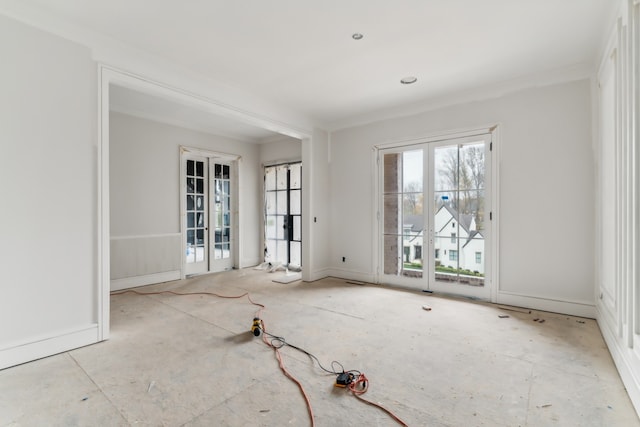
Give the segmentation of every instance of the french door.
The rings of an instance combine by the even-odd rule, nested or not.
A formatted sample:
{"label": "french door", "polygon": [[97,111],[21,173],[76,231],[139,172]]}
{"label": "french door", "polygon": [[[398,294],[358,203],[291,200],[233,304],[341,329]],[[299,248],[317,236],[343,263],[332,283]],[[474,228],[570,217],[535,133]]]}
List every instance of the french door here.
{"label": "french door", "polygon": [[265,262],[280,263],[292,267],[301,267],[302,255],[302,164],[298,162],[265,167]]}
{"label": "french door", "polygon": [[383,149],[379,150],[380,202],[380,225],[379,282],[429,290],[489,299],[491,294],[488,278],[492,234],[489,208],[491,204],[491,134],[482,135]]}
{"label": "french door", "polygon": [[193,155],[183,155],[183,178],[183,234],[185,253],[185,275],[191,275],[231,269],[234,263],[233,257],[232,214],[231,206],[232,194],[232,163],[221,161],[217,159]]}

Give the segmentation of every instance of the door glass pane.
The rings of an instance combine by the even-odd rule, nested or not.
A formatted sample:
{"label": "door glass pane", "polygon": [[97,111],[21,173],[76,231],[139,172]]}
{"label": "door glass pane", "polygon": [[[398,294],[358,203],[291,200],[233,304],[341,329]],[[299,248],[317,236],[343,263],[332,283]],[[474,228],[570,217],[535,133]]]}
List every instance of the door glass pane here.
{"label": "door glass pane", "polygon": [[386,153],[383,158],[384,196],[383,218],[384,242],[384,274],[418,278],[422,277],[423,240],[425,228],[424,219],[424,198],[423,173],[424,151],[422,149],[408,151],[401,153]]}
{"label": "door glass pane", "polygon": [[265,190],[268,191],[272,191],[276,189],[276,172],[275,168],[269,167],[265,169]]}
{"label": "door glass pane", "polygon": [[290,172],[290,188],[293,189],[300,189],[301,187],[301,170],[302,166],[300,162],[296,164],[292,164],[289,168]]}
{"label": "door glass pane", "polygon": [[300,215],[301,213],[301,190],[292,190],[289,192],[290,200],[290,207],[289,214],[294,215]]}
{"label": "door glass pane", "polygon": [[279,239],[284,239],[286,238],[285,217],[283,216],[276,216],[276,238]]}
{"label": "door glass pane", "polygon": [[288,186],[287,185],[288,166],[286,165],[276,166],[276,188],[279,190],[286,190]]}
{"label": "door glass pane", "polygon": [[290,264],[297,266],[301,266],[301,243],[299,242],[291,241],[290,244]]}
{"label": "door glass pane", "polygon": [[230,243],[223,243],[222,248],[222,258],[224,259],[226,259],[230,258],[231,251],[230,250]]}
{"label": "door glass pane", "polygon": [[277,243],[277,257],[275,260],[276,262],[280,262],[284,264],[288,263],[288,242],[285,240],[278,240]]}
{"label": "door glass pane", "polygon": [[299,216],[294,216],[293,219],[293,240],[297,241],[301,241],[301,217]]}
{"label": "door glass pane", "polygon": [[288,213],[287,202],[287,191],[278,191],[276,192],[277,196],[276,213],[281,215],[285,215]]}
{"label": "door glass pane", "polygon": [[277,227],[276,225],[277,223],[276,218],[278,217],[272,216],[267,216],[266,221],[266,235],[267,239],[276,239],[277,237]]}
{"label": "door glass pane", "polygon": [[434,148],[434,167],[433,176],[435,189],[434,194],[434,240],[435,258],[434,262],[435,280],[442,283],[457,283],[476,286],[484,286],[484,273],[485,247],[483,234],[485,217],[484,209],[485,165],[484,157],[485,143],[458,144]]}
{"label": "door glass pane", "polygon": [[277,207],[276,202],[276,194],[278,194],[274,191],[270,191],[272,192],[267,192],[266,197],[266,211],[268,215],[274,214],[277,212],[276,207]]}
{"label": "door glass pane", "polygon": [[196,262],[201,262],[205,260],[205,250],[204,246],[197,246],[196,249]]}
{"label": "door glass pane", "polygon": [[401,233],[400,223],[397,212],[399,212],[402,205],[401,202],[400,195],[396,194],[388,194],[384,196],[384,233],[387,234],[396,234],[396,235]]}

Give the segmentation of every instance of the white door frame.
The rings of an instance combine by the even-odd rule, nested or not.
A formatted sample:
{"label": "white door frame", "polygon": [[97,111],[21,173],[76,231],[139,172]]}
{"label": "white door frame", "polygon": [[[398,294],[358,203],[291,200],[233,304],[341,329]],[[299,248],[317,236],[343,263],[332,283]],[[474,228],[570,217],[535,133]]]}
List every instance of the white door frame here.
{"label": "white door frame", "polygon": [[[300,129],[235,106],[185,90],[103,64],[98,64],[97,72],[98,76],[98,104],[97,191],[97,271],[95,308],[97,313],[98,333],[97,342],[109,339],[110,329],[110,213],[109,146],[109,124],[110,100],[109,89],[112,84],[118,85],[186,104],[217,115],[300,139],[302,143],[302,159],[308,164],[312,164],[313,153],[312,146],[312,131]],[[305,256],[306,265],[311,266],[311,242],[312,227],[307,215],[303,223],[303,232],[307,238],[303,242],[303,256]],[[303,178],[303,184],[309,189],[312,183],[310,168],[306,168]],[[311,191],[306,191],[307,196],[303,200],[303,208],[310,213],[312,202],[308,195]],[[310,280],[313,269],[303,271],[303,280]]]}
{"label": "white door frame", "polygon": [[[379,165],[380,151],[387,149],[416,146],[443,141],[490,134],[492,143],[492,152],[490,182],[486,184],[491,189],[491,198],[489,210],[491,214],[492,232],[487,247],[491,254],[490,261],[485,265],[486,273],[485,286],[490,286],[490,302],[497,302],[499,287],[499,193],[499,128],[498,123],[482,127],[457,130],[434,134],[420,138],[394,141],[375,145],[372,152],[372,162],[377,178],[374,185],[373,210],[376,214],[377,220],[373,222],[373,238],[372,258],[375,269],[375,279],[378,284],[383,283],[384,271],[384,263],[381,249],[384,243],[381,231],[381,222],[383,218],[381,192],[383,186],[381,169]],[[428,257],[432,260],[433,254]]]}

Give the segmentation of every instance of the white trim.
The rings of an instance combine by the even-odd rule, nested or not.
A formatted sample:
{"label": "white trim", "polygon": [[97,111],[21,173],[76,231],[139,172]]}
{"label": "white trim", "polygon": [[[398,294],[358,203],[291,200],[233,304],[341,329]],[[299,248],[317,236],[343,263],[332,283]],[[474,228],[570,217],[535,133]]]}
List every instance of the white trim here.
{"label": "white trim", "polygon": [[575,301],[568,301],[532,296],[503,292],[499,292],[496,303],[521,307],[531,308],[532,309],[589,318],[596,318],[596,308],[594,304]]}
{"label": "white trim", "polygon": [[620,341],[617,338],[616,333],[611,327],[610,323],[602,320],[603,315],[599,307],[596,308],[597,313],[596,320],[609,351],[631,401],[639,416],[640,414],[640,383],[637,376],[635,375],[633,366],[636,362],[637,356],[633,353],[633,349],[626,348],[620,345]]}
{"label": "white trim", "polygon": [[[262,163],[262,168],[276,166],[287,164],[302,163],[302,161],[301,157],[296,157],[296,158],[285,160],[287,159],[269,161],[265,162]],[[263,174],[264,176],[264,172],[263,170]]]}
{"label": "white trim", "polygon": [[[323,279],[331,276],[332,274],[331,275],[332,270],[328,268],[323,268],[325,269],[321,269],[314,271],[307,271],[307,275],[303,277],[303,281],[307,282],[311,282]],[[306,271],[303,266],[303,276],[305,272]]]}
{"label": "white trim", "polygon": [[398,118],[421,114],[457,105],[466,104],[481,100],[497,99],[517,92],[533,88],[549,86],[591,78],[593,70],[593,65],[589,63],[581,63],[566,67],[544,71],[530,75],[455,93],[450,93],[437,97],[407,105],[400,106],[328,123],[324,128],[331,133],[343,129],[366,125],[370,123],[391,120]]}
{"label": "white trim", "polygon": [[487,282],[491,289],[490,301],[494,302],[498,302],[498,294],[500,287],[500,229],[499,225],[500,217],[499,211],[500,203],[500,157],[501,137],[500,139],[501,122],[490,128],[492,149],[491,152],[491,211],[492,216],[490,250],[491,256],[491,260],[489,264],[490,274]]}
{"label": "white trim", "polygon": [[[456,140],[456,142],[469,141],[479,138],[488,139],[490,157],[488,164],[490,181],[487,188],[491,202],[490,209],[493,218],[490,222],[490,236],[486,237],[490,262],[485,265],[485,286],[482,293],[470,287],[467,288],[468,295],[496,303],[499,287],[499,231],[499,155],[498,157],[500,123],[493,123],[488,125],[470,128],[457,129],[433,133],[429,135],[399,140],[386,141],[372,146],[372,167],[375,172],[373,202],[372,211],[375,217],[372,222],[374,241],[372,245],[372,259],[374,283],[385,283],[384,266],[383,254],[380,248],[384,246],[381,221],[383,216],[381,195],[383,168],[380,152],[384,150],[400,152],[411,146],[419,146]],[[413,280],[407,280],[407,284],[414,284]],[[427,173],[429,167],[425,167],[423,172]],[[402,286],[402,277],[398,283]],[[484,291],[488,285],[488,293]],[[430,254],[430,261],[434,254]]]}
{"label": "white trim", "polygon": [[314,167],[313,142],[311,138],[303,138],[301,142],[302,145],[301,150],[303,167],[302,168],[302,279],[307,282],[317,280],[324,277],[321,273],[314,272],[314,244],[314,230],[312,218],[316,218],[318,216],[313,208],[313,196],[315,192],[313,190],[312,179]]}
{"label": "white trim", "polygon": [[431,143],[455,139],[479,136],[484,136],[492,133],[498,128],[498,123],[491,124],[472,128],[456,129],[445,131],[432,133],[426,136],[422,136],[411,138],[396,140],[398,139],[387,141],[374,145],[373,148],[379,150],[386,149]]}
{"label": "white trim", "polygon": [[228,133],[218,131],[204,125],[194,123],[184,120],[178,120],[173,118],[161,117],[155,114],[143,111],[125,106],[112,104],[110,107],[111,111],[130,116],[136,117],[145,120],[151,121],[162,124],[165,124],[190,130],[217,136],[245,143],[256,144],[256,140],[248,137],[241,137]]}
{"label": "white trim", "polygon": [[340,279],[349,280],[353,280],[373,284],[377,284],[376,277],[375,273],[354,270],[335,268],[327,269],[324,271],[328,277],[334,277]]}
{"label": "white trim", "polygon": [[187,154],[196,156],[205,157],[211,159],[221,159],[231,161],[236,161],[242,158],[240,155],[226,153],[213,151],[211,150],[194,147],[184,146],[180,145],[180,154],[182,155]]}
{"label": "white trim", "polygon": [[181,279],[181,271],[178,270],[171,271],[151,274],[124,278],[111,280],[111,291],[116,291],[136,287],[172,281],[179,280]]}
{"label": "white trim", "polygon": [[99,131],[98,140],[98,193],[97,197],[98,229],[97,235],[98,257],[97,304],[98,320],[98,341],[109,339],[110,317],[110,190],[109,170],[110,166],[109,151],[109,84],[110,80],[109,73],[105,73],[105,69],[98,65],[98,127]]}
{"label": "white trim", "polygon": [[159,238],[173,237],[177,237],[181,236],[181,233],[166,233],[162,234],[140,235],[115,236],[111,236],[109,240],[119,240],[136,239]]}
{"label": "white trim", "polygon": [[32,339],[25,343],[19,343],[0,350],[0,370],[6,368],[56,354],[71,350],[94,343],[100,340],[100,333],[98,324],[91,324],[84,327],[71,330],[61,331],[53,335]]}
{"label": "white trim", "polygon": [[[99,133],[98,144],[98,233],[97,242],[98,263],[97,270],[98,278],[97,301],[98,341],[109,339],[110,317],[110,245],[109,176],[109,84],[115,84],[154,95],[161,96],[176,102],[180,102],[226,117],[232,117],[245,123],[303,140],[302,159],[307,165],[312,165],[311,132],[290,125],[195,93],[104,64],[98,64],[98,129]],[[310,166],[303,169],[303,210],[312,213],[310,196],[312,180]],[[308,266],[310,267],[311,237],[311,227],[307,216],[303,216],[303,248],[303,258],[306,254]],[[310,272],[303,271],[303,278],[309,278]],[[238,162],[242,161],[240,157],[234,156]],[[238,254],[236,262],[240,262],[240,254]]]}

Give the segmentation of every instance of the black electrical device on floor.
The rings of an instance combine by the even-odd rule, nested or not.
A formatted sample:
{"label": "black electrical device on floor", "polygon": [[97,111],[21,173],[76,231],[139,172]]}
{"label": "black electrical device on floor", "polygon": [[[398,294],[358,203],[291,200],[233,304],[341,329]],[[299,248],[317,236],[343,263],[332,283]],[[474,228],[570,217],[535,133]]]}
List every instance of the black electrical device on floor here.
{"label": "black electrical device on floor", "polygon": [[337,375],[336,380],[335,386],[338,387],[346,388],[348,385],[352,383],[355,377],[356,376],[352,373],[348,372],[344,372]]}

